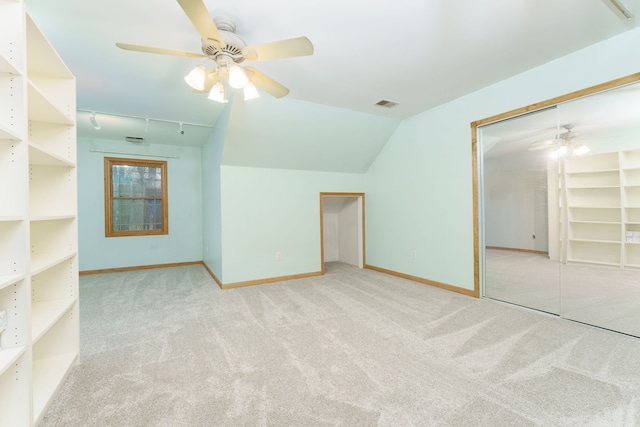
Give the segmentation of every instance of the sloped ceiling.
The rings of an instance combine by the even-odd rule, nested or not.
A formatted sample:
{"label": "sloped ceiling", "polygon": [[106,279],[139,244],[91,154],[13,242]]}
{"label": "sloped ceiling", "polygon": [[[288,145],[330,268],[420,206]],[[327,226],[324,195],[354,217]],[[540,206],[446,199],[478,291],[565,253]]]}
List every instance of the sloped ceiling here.
{"label": "sloped ceiling", "polygon": [[295,99],[262,97],[256,100],[244,101],[241,96],[236,96],[233,103],[227,131],[222,163],[226,165],[341,172],[364,173],[399,124],[399,120],[331,107]]}
{"label": "sloped ceiling", "polygon": [[[327,114],[318,114],[315,130],[332,125],[321,121],[334,116],[334,110],[357,112],[347,118],[362,125],[360,133],[347,125],[345,132],[355,136],[347,140],[357,146],[343,154],[356,153],[370,159],[380,149],[376,141],[367,150],[357,135],[368,135],[369,115],[381,117],[385,130],[389,119],[400,120],[635,27],[637,19],[627,20],[606,0],[534,0],[485,1],[411,0],[330,0],[311,2],[295,0],[203,0],[212,16],[227,16],[236,22],[238,33],[249,45],[305,35],[312,39],[315,55],[251,64],[291,89],[288,99],[268,105],[285,110],[289,99],[329,107]],[[114,45],[119,42],[193,51],[200,50],[200,37],[175,0],[113,0],[100,2],[81,0],[24,0],[28,10],[78,79],[78,109],[107,113],[213,125],[225,107],[207,99],[205,95],[192,93],[182,78],[202,60],[198,59],[124,51]],[[272,145],[265,155],[277,168],[287,154],[302,159],[295,151],[304,149],[313,156],[335,148],[324,138],[304,137],[306,145],[293,147],[288,139],[262,138],[263,143]],[[234,149],[226,155],[229,162],[256,163],[255,151]],[[640,0],[619,0],[635,15],[640,15]],[[381,99],[396,101],[399,105],[390,109],[374,106]],[[254,137],[252,129],[239,129],[236,123],[236,141],[242,135]],[[257,112],[249,109],[246,114],[255,120]],[[331,157],[339,163],[342,152]],[[252,121],[241,118],[247,128]],[[205,138],[192,142],[202,145]]]}

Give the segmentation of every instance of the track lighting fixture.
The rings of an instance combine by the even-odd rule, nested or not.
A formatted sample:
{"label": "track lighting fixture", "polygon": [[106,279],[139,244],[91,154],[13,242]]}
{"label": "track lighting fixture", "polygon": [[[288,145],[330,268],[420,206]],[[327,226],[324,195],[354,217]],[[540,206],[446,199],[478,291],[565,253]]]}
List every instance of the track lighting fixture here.
{"label": "track lighting fixture", "polygon": [[96,117],[96,113],[94,112],[92,112],[92,114],[89,119],[90,122],[96,131],[101,129],[101,127],[97,121],[95,115]]}

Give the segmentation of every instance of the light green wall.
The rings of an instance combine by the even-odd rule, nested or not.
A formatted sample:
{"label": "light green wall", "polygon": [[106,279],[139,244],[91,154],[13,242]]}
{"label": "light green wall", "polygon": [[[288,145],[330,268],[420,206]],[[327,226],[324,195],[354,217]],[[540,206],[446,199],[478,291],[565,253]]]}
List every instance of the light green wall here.
{"label": "light green wall", "polygon": [[[337,173],[228,166],[223,165],[221,169],[222,197],[222,241],[224,284],[321,271],[319,192],[364,192],[364,175]],[[277,262],[275,254],[279,250],[283,258]]]}
{"label": "light green wall", "polygon": [[[559,59],[403,121],[371,166],[367,174],[367,260],[369,264],[445,283],[467,289],[473,289],[473,264],[471,142],[470,122],[568,93],[640,71],[640,55],[635,54],[640,41],[640,29],[636,29]],[[411,250],[417,250],[417,259],[411,259]]]}
{"label": "light green wall", "polygon": [[[78,195],[79,267],[80,271],[171,263],[198,261],[202,259],[202,228],[200,148],[155,145],[145,146],[134,146],[123,141],[101,139],[97,140],[78,138]],[[104,156],[148,159],[153,157],[118,154],[105,154],[91,151],[92,149],[131,153],[150,154],[179,157],[165,159],[156,157],[160,160],[167,160],[169,209],[169,235],[105,238],[104,199]]]}
{"label": "light green wall", "polygon": [[203,245],[202,250],[204,262],[219,280],[223,280],[222,261],[222,233],[220,167],[230,113],[232,105],[228,105],[219,118],[213,129],[210,137],[202,150],[202,188],[203,194],[202,213]]}

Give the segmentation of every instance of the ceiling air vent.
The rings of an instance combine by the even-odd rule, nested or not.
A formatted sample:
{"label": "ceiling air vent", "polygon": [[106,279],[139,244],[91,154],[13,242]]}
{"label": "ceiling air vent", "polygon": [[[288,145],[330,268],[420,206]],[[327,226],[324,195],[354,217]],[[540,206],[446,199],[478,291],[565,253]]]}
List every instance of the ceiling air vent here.
{"label": "ceiling air vent", "polygon": [[398,103],[393,101],[383,99],[383,100],[378,101],[375,105],[380,106],[387,108],[391,108],[397,105],[398,105]]}
{"label": "ceiling air vent", "polygon": [[144,138],[140,137],[136,137],[128,136],[124,139],[127,141],[132,143],[136,143],[138,144],[143,142],[144,140]]}

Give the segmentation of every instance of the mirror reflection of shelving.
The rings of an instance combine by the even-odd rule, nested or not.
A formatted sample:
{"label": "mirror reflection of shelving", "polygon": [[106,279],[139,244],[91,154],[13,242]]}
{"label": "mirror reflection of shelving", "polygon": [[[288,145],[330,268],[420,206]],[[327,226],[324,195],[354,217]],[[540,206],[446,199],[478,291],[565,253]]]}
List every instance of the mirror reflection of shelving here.
{"label": "mirror reflection of shelving", "polygon": [[640,150],[625,151],[596,154],[582,157],[572,157],[564,159],[564,176],[568,226],[566,230],[568,243],[566,247],[566,261],[592,263],[625,267],[640,267]]}

